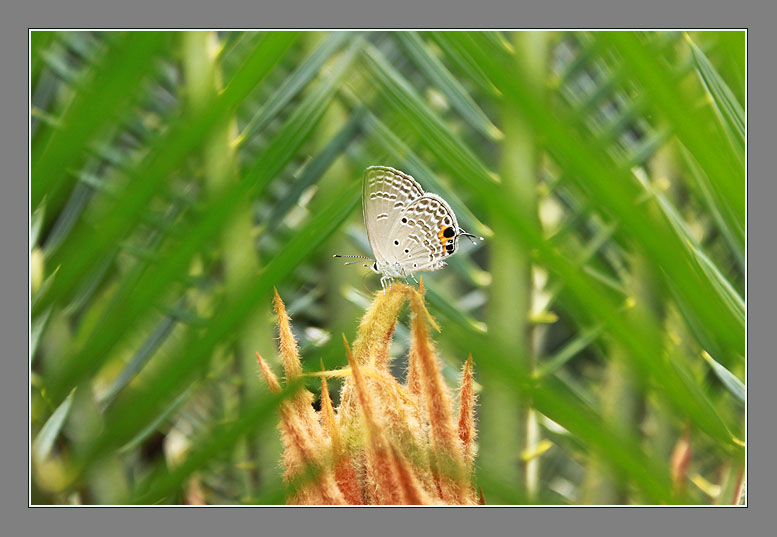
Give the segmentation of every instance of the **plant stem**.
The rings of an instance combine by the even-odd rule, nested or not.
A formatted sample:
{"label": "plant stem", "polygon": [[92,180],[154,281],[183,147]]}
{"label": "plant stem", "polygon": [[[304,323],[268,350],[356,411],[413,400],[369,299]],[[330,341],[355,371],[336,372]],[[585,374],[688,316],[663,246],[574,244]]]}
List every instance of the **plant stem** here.
{"label": "plant stem", "polygon": [[[329,342],[321,351],[329,358],[329,349],[336,349],[336,356],[340,359],[342,347],[340,334],[352,334],[355,327],[353,319],[357,319],[360,311],[343,293],[344,288],[352,287],[361,288],[364,270],[360,265],[345,267],[327,255],[323,283],[326,292],[325,298],[329,315],[327,324],[331,337]],[[354,174],[346,159],[341,154],[317,182],[319,190],[312,202],[311,211],[315,211],[322,200],[331,199],[354,180]],[[312,143],[312,154],[318,154],[347,122],[349,111],[337,100],[333,100],[332,104],[328,107],[317,128]],[[327,254],[355,254],[352,243],[343,232],[332,236],[325,248]],[[327,33],[311,32],[305,35],[306,49],[312,52],[326,37]],[[346,364],[345,360],[335,363],[324,363],[325,367],[330,368]]]}
{"label": "plant stem", "polygon": [[[536,415],[529,404],[522,404],[514,393],[495,384],[485,386],[481,396],[480,427],[480,465],[490,474],[520,485],[530,498],[536,494],[539,474],[539,459],[533,456],[520,464],[521,453],[534,453],[540,439]],[[535,367],[535,352],[529,319],[532,296],[532,269],[528,252],[520,250],[512,238],[514,231],[498,212],[493,215],[494,236],[490,244],[492,280],[488,314],[489,336],[502,340],[519,350],[515,355],[528,357],[528,363],[522,364],[528,371]],[[538,163],[538,150],[533,131],[508,100],[503,105],[504,120],[501,165],[501,182],[507,196],[516,201],[515,210],[530,214],[535,221],[537,212],[536,187]],[[542,88],[546,70],[547,36],[539,32],[516,32],[514,40],[516,61],[526,66],[536,90]]]}
{"label": "plant stem", "polygon": [[[228,302],[234,300],[249,279],[258,275],[260,266],[253,235],[253,222],[250,200],[244,200],[235,207],[232,219],[222,232],[219,246],[225,290]],[[223,87],[219,65],[217,61],[218,39],[215,32],[187,32],[183,34],[184,50],[184,72],[190,105],[196,110],[209,104]],[[236,117],[230,117],[215,128],[203,146],[202,160],[207,195],[215,196],[239,180],[239,169],[234,142],[237,135]],[[245,325],[233,350],[236,369],[241,382],[241,397],[243,401],[252,399],[261,388],[256,379],[255,352],[259,351],[264,356],[271,357],[275,354],[268,344],[273,338],[273,328],[264,317],[256,312]],[[237,463],[260,460],[259,468],[274,469],[278,461],[280,448],[271,441],[249,437],[237,445]],[[258,479],[265,481],[265,476],[249,469],[240,471],[246,497],[254,496]],[[263,447],[260,453],[254,453],[259,444]],[[241,404],[233,412],[239,412]],[[278,473],[271,470],[267,474]]]}
{"label": "plant stem", "polygon": [[[601,396],[602,414],[614,429],[638,437],[644,409],[644,399],[642,391],[632,369],[628,367],[629,357],[624,355],[627,351],[614,342],[610,348],[611,355],[606,365],[604,384]],[[628,290],[636,305],[627,313],[637,319],[651,317],[658,318],[663,315],[663,308],[657,288],[656,278],[649,260],[640,253],[634,253],[632,259],[632,270],[628,277]],[[602,468],[600,464],[592,459],[583,489],[584,503],[601,504],[632,504],[634,499],[628,496],[628,483],[620,476],[616,476]]]}

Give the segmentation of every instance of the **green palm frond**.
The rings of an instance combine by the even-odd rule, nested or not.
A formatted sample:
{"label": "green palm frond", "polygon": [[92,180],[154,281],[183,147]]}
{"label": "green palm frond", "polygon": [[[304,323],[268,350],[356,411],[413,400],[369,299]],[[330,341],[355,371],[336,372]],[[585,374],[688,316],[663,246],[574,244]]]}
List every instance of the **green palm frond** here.
{"label": "green palm frond", "polygon": [[[31,402],[33,503],[240,503],[283,502],[275,412],[283,399],[264,392],[256,376],[256,350],[274,366],[274,329],[268,312],[274,286],[288,305],[308,372],[345,366],[339,331],[350,339],[376,282],[357,268],[333,264],[331,253],[371,253],[358,209],[363,168],[378,163],[402,169],[449,202],[463,227],[487,240],[462,246],[446,270],[424,274],[425,297],[442,330],[435,338],[447,360],[441,374],[453,384],[468,353],[473,355],[481,407],[477,478],[488,504],[519,502],[562,503],[714,503],[721,500],[693,483],[709,482],[732,488],[744,459],[745,337],[745,165],[744,40],[743,32],[111,32],[31,32]],[[684,437],[693,445],[693,460],[678,479],[670,449]],[[409,336],[405,316],[399,316],[392,355],[406,355]],[[391,371],[403,379],[405,362],[395,358]]]}

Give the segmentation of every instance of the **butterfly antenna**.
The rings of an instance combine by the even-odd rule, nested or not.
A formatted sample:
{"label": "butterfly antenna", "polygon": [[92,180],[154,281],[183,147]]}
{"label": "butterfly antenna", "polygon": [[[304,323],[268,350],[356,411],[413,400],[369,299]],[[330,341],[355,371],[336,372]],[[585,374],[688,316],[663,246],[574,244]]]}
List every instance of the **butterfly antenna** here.
{"label": "butterfly antenna", "polygon": [[372,258],[366,256],[360,255],[346,255],[334,254],[333,257],[336,258],[354,258],[371,260]]}
{"label": "butterfly antenna", "polygon": [[[336,258],[345,258],[364,259],[372,261],[375,261],[371,258],[366,256],[358,255],[344,255],[334,254],[333,257]],[[358,263],[360,261],[352,261],[344,263],[345,266],[352,264]],[[369,265],[364,265],[367,266]]]}
{"label": "butterfly antenna", "polygon": [[473,244],[477,244],[477,242],[473,239],[480,239],[478,240],[482,241],[485,239],[481,236],[477,236],[473,234],[467,232],[460,228],[460,231],[459,236],[464,236],[470,239],[473,243]]}

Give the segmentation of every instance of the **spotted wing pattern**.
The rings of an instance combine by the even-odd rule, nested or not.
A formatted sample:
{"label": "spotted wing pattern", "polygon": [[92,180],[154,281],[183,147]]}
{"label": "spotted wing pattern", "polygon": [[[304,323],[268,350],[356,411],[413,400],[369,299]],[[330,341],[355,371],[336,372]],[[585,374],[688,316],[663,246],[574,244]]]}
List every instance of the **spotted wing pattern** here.
{"label": "spotted wing pattern", "polygon": [[444,259],[456,252],[458,237],[458,224],[452,209],[441,197],[431,193],[427,193],[408,205],[399,216],[389,234],[389,240],[386,249],[386,258],[388,262],[398,261],[408,272],[437,270],[446,266]]}
{"label": "spotted wing pattern", "polygon": [[376,260],[382,262],[387,260],[387,251],[390,244],[389,234],[399,218],[400,214],[414,201],[424,196],[424,191],[413,177],[393,168],[385,166],[373,166],[366,169],[363,185],[363,214],[369,242]]}

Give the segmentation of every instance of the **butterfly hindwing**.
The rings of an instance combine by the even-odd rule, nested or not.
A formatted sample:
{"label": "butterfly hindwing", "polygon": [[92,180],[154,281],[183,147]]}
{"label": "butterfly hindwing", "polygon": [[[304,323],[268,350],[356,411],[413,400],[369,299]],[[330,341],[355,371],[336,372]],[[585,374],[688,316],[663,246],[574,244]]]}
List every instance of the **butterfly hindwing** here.
{"label": "butterfly hindwing", "polygon": [[387,262],[397,261],[410,272],[437,270],[447,265],[444,260],[456,251],[458,236],[458,225],[455,215],[449,205],[441,197],[431,193],[427,193],[409,204],[398,217],[389,233],[389,239],[385,254]]}

